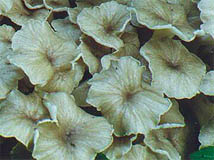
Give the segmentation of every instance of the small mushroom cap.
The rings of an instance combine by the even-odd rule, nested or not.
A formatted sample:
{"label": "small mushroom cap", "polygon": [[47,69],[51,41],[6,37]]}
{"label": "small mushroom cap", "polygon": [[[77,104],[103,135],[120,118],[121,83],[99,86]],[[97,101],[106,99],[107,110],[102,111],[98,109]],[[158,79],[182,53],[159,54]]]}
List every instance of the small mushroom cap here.
{"label": "small mushroom cap", "polygon": [[14,51],[18,53],[18,54],[9,57],[10,62],[21,68],[25,72],[29,78],[32,84],[36,85],[37,84],[44,86],[53,76],[56,71],[64,70],[71,67],[71,62],[77,55],[76,46],[75,42],[63,39],[56,34],[51,28],[48,22],[43,22],[34,20],[30,20],[27,24],[22,27],[22,29],[16,32],[12,40],[12,47]]}
{"label": "small mushroom cap", "polygon": [[[188,10],[186,11],[187,15],[187,20],[190,25],[191,26],[195,29],[194,34],[196,34],[197,37],[197,35],[198,30],[202,29],[200,27],[201,24],[200,13],[199,7],[198,9],[197,4],[197,3],[192,2],[192,3],[189,1],[191,0],[186,1],[189,2],[190,2],[190,3],[189,7],[185,10]],[[184,5],[185,7],[185,4]]]}
{"label": "small mushroom cap", "polygon": [[135,135],[129,135],[131,136],[119,137],[113,136],[114,138],[113,142],[110,147],[106,149],[103,153],[105,154],[108,159],[118,159],[122,157],[131,150],[132,146],[132,142],[138,137]]}
{"label": "small mushroom cap", "polygon": [[[118,51],[113,52],[113,55],[119,58],[123,56],[131,56],[139,60],[143,59],[142,58],[139,53],[140,44],[137,32],[135,29],[135,28],[127,26],[126,30],[125,31],[123,34],[122,36],[121,34],[121,39],[123,40],[124,44],[123,48],[122,46]],[[128,27],[131,29],[127,29]]]}
{"label": "small mushroom cap", "polygon": [[200,126],[201,127],[208,123],[212,118],[214,115],[214,105],[207,96],[206,96],[202,94],[199,95],[195,97],[191,100],[191,108],[192,114],[194,114]]}
{"label": "small mushroom cap", "polygon": [[201,26],[202,30],[203,30],[207,33],[209,33],[214,39],[214,21],[212,17],[214,16],[214,10],[213,12],[214,6],[214,4],[212,0],[201,0],[198,4],[198,8],[199,8],[201,12],[200,17],[203,23]]}
{"label": "small mushroom cap", "polygon": [[31,19],[43,21],[47,19],[49,14],[49,11],[45,9],[32,10],[26,9],[22,0],[13,0],[12,5],[12,6],[8,11],[1,14],[9,18],[15,23],[21,26],[25,24]]}
{"label": "small mushroom cap", "polygon": [[161,117],[159,125],[166,124],[172,124],[173,128],[176,124],[177,126],[178,127],[184,127],[185,125],[184,117],[183,116],[180,112],[179,110],[179,106],[178,102],[174,99],[171,99],[172,105],[171,107],[165,114],[161,115]]}
{"label": "small mushroom cap", "polygon": [[84,35],[82,35],[80,39],[80,43],[81,42],[78,48],[80,51],[79,57],[77,58],[82,58],[83,62],[87,65],[90,73],[93,74],[100,71],[101,67],[100,62],[101,57],[102,57],[107,54],[112,53],[112,49],[108,47],[103,46],[98,43],[92,38],[88,36]]}
{"label": "small mushroom cap", "polygon": [[36,137],[34,141],[35,145],[33,153],[33,157],[39,160],[47,160],[51,159],[53,160],[64,159],[68,159],[89,160],[94,159],[97,153],[101,152],[107,148],[111,144],[113,139],[112,134],[113,130],[111,125],[102,117],[97,117],[90,115],[82,110],[76,106],[75,102],[74,97],[66,93],[62,92],[55,93],[47,94],[44,97],[44,104],[48,109],[52,118],[56,123],[50,122],[45,122],[39,124]]}
{"label": "small mushroom cap", "polygon": [[[124,5],[119,4],[114,1],[110,1],[112,2],[107,2],[100,5],[101,6],[96,6],[92,8],[86,8],[81,11],[77,18],[77,22],[82,32],[92,37],[99,43],[106,46],[113,48],[117,50],[124,45],[122,40],[120,39],[119,34],[123,32],[124,31],[126,26],[131,19],[131,15],[126,6]],[[96,16],[99,15],[101,16]]]}
{"label": "small mushroom cap", "polygon": [[199,138],[199,142],[201,143],[200,148],[204,147],[213,146],[214,146],[214,116],[213,114],[213,118],[208,121],[207,123],[202,126],[200,131]]}
{"label": "small mushroom cap", "polygon": [[76,2],[77,7],[72,8],[68,8],[67,11],[69,18],[69,19],[73,24],[77,24],[77,18],[79,14],[84,8],[88,8],[93,6],[93,5],[89,3],[84,1],[85,2]]}
{"label": "small mushroom cap", "polygon": [[136,12],[137,19],[139,23],[146,26],[151,29],[158,30],[163,29],[167,29],[169,30],[180,38],[185,41],[192,41],[195,37],[194,30],[187,21],[187,17],[186,13],[185,8],[186,5],[182,5],[181,1],[177,1],[157,0],[133,0],[132,3],[133,10]]}
{"label": "small mushroom cap", "polygon": [[27,95],[27,96],[16,90],[13,90],[8,96],[6,100],[1,102],[0,105],[0,135],[6,137],[15,137],[15,138],[26,146],[28,146],[29,142],[33,139],[34,130],[38,121],[48,117],[48,112],[46,108],[43,105],[40,97],[34,93]]}
{"label": "small mushroom cap", "polygon": [[87,102],[101,111],[103,115],[114,127],[116,136],[121,136],[140,133],[146,134],[150,130],[158,124],[160,120],[160,116],[166,112],[171,106],[171,102],[167,98],[163,98],[163,95],[156,91],[149,85],[142,81],[142,74],[145,70],[145,66],[140,66],[139,61],[131,57],[123,57],[118,60],[112,60],[110,65],[108,69],[103,70],[99,73],[94,74],[93,78],[88,82],[91,86],[89,90],[88,95]]}
{"label": "small mushroom cap", "polygon": [[200,86],[200,90],[203,94],[207,95],[214,96],[214,71],[209,71],[206,75],[202,81]]}
{"label": "small mushroom cap", "polygon": [[19,80],[23,77],[23,73],[20,69],[13,65],[8,62],[7,56],[15,54],[11,49],[11,44],[12,38],[15,32],[15,30],[10,26],[6,25],[2,25],[1,27],[0,25],[0,78],[0,99],[4,99],[11,90],[16,88],[18,84],[18,80]]}
{"label": "small mushroom cap", "polygon": [[81,84],[76,88],[73,90],[72,94],[75,98],[75,101],[77,105],[83,107],[87,107],[91,105],[86,102],[86,101],[89,89],[90,85],[89,87],[88,81],[84,81],[86,82],[79,83]]}
{"label": "small mushroom cap", "polygon": [[5,64],[1,64],[0,62],[0,78],[1,76],[0,81],[0,99],[4,99],[6,98],[8,93],[13,89],[17,88],[18,84],[18,80],[19,80],[23,78],[23,74],[16,66],[9,64],[10,65]]}
{"label": "small mushroom cap", "polygon": [[[11,47],[12,37],[13,37],[15,33],[15,29],[12,27],[8,25],[4,24],[0,26],[0,41],[1,47],[7,48],[6,49],[12,48]],[[1,48],[1,50],[3,50],[5,49]]]}
{"label": "small mushroom cap", "polygon": [[181,157],[183,157],[185,152],[186,146],[185,146],[187,138],[187,128],[181,127],[167,128],[170,126],[166,125],[161,125],[163,126],[160,126],[155,129],[151,130],[149,134],[145,136],[144,143],[154,152],[167,156],[169,160],[181,160]]}
{"label": "small mushroom cap", "polygon": [[32,84],[36,85],[37,84],[45,85],[51,78],[54,74],[54,71],[51,66],[49,62],[45,60],[45,58],[39,54],[27,53],[21,53],[23,54],[18,54],[11,56],[8,57],[8,58],[12,64],[16,65],[16,66],[21,68],[29,78]]}
{"label": "small mushroom cap", "polygon": [[152,86],[160,89],[169,97],[178,99],[187,98],[191,98],[196,95],[199,91],[199,87],[202,80],[205,75],[206,71],[206,67],[204,63],[197,56],[190,52],[178,41],[167,38],[163,38],[159,39],[154,38],[145,44],[140,50],[141,55],[149,62],[149,67],[152,74]]}
{"label": "small mushroom cap", "polygon": [[[97,72],[102,68],[101,65],[103,59],[101,59],[101,57],[105,59],[104,57],[107,55],[110,55],[110,57],[115,57],[119,58],[123,56],[131,56],[140,60],[142,58],[139,53],[139,50],[140,44],[136,30],[132,27],[128,27],[132,29],[126,30],[125,31],[121,37],[124,43],[124,46],[120,48],[120,49],[113,52],[112,49],[99,44],[90,37],[83,35],[81,37],[81,43],[79,46],[80,51],[81,53],[79,56],[83,58],[84,63],[88,66],[89,70],[90,73],[93,74]],[[101,64],[100,62],[101,60]]]}

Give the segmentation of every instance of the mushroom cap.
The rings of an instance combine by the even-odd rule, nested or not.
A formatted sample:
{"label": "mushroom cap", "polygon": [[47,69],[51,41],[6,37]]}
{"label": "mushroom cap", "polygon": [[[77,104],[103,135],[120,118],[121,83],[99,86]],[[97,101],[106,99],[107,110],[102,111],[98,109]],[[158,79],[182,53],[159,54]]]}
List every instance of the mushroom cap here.
{"label": "mushroom cap", "polygon": [[88,91],[89,91],[89,87],[90,87],[88,83],[88,81],[83,81],[85,82],[80,83],[78,87],[77,87],[73,90],[72,94],[75,98],[75,101],[77,105],[82,107],[86,107],[91,106],[86,102]]}
{"label": "mushroom cap", "polygon": [[187,20],[187,14],[185,10],[187,5],[181,3],[185,1],[179,1],[159,0],[133,0],[131,5],[136,14],[138,22],[143,25],[147,26],[148,28],[156,30],[165,29],[169,30],[180,38],[185,41],[191,41],[195,38],[195,34],[194,33],[195,29],[191,27]]}
{"label": "mushroom cap", "polygon": [[191,100],[191,108],[192,114],[194,114],[198,122],[201,127],[208,123],[212,118],[214,115],[214,105],[207,96],[206,96],[202,94],[201,94],[199,95],[198,95]]}
{"label": "mushroom cap", "polygon": [[113,136],[114,138],[113,142],[110,147],[106,149],[103,153],[105,154],[108,159],[118,159],[122,157],[127,153],[130,151],[133,146],[132,143],[137,137],[136,135],[132,135],[128,136],[120,137]]}
{"label": "mushroom cap", "polygon": [[0,99],[4,99],[11,90],[16,88],[18,85],[18,79],[19,81],[22,77],[23,79],[23,74],[21,70],[15,66],[9,63],[7,56],[15,54],[11,49],[11,44],[12,38],[15,32],[14,28],[13,28],[10,26],[6,25],[2,25],[1,27],[0,25],[0,78]]}
{"label": "mushroom cap", "polygon": [[53,76],[56,71],[63,71],[71,67],[71,61],[76,57],[78,53],[76,49],[76,44],[72,41],[68,41],[58,36],[51,28],[47,21],[43,22],[35,20],[30,20],[27,24],[22,27],[22,29],[16,32],[12,40],[12,48],[17,54],[9,57],[10,62],[21,68],[26,74],[29,78],[32,84],[36,85],[37,84],[44,86]]}
{"label": "mushroom cap", "polygon": [[77,24],[77,18],[80,13],[84,8],[88,8],[93,6],[93,5],[85,1],[83,2],[76,2],[76,4],[77,6],[73,8],[68,8],[67,11],[69,18],[69,19],[73,24]]}
{"label": "mushroom cap", "polygon": [[0,135],[4,137],[15,137],[15,138],[26,146],[28,146],[29,143],[32,139],[34,134],[34,130],[38,121],[43,119],[45,118],[49,118],[47,109],[43,106],[41,98],[37,95],[38,94],[33,93],[27,96],[16,90],[13,90],[8,96],[6,100],[2,101],[0,104]]}
{"label": "mushroom cap", "polygon": [[178,126],[176,127],[184,127],[185,125],[184,117],[183,116],[180,112],[179,110],[179,106],[178,102],[174,99],[171,99],[172,105],[171,107],[165,114],[161,115],[161,117],[159,125],[168,124],[170,125],[171,123],[172,127]]}
{"label": "mushroom cap", "polygon": [[[102,3],[100,6],[96,6],[92,8],[86,8],[81,11],[77,18],[77,22],[80,27],[81,31],[89,36],[93,37],[97,42],[105,46],[107,46],[113,48],[117,50],[124,45],[122,40],[120,39],[119,34],[123,32],[124,31],[126,26],[131,19],[131,15],[126,6],[124,5],[119,4],[115,1],[111,1],[111,2]],[[96,16],[99,15],[101,16]]]}
{"label": "mushroom cap", "polygon": [[155,129],[151,130],[149,134],[145,136],[144,143],[154,152],[167,156],[169,160],[181,160],[181,156],[183,160],[183,158],[186,148],[186,141],[188,137],[188,133],[187,135],[188,129],[185,127],[179,127],[175,126],[174,128],[169,128],[169,126],[167,125],[161,125]]}
{"label": "mushroom cap", "polygon": [[206,124],[202,125],[199,136],[199,142],[201,143],[200,148],[204,147],[213,146],[214,144],[214,115]]}
{"label": "mushroom cap", "polygon": [[113,52],[113,54],[111,54],[119,58],[123,56],[131,56],[139,60],[143,59],[142,58],[139,53],[140,44],[137,32],[135,28],[130,26],[131,25],[128,25],[125,31],[121,36],[122,41],[123,39],[124,46],[119,49],[118,51]]}
{"label": "mushroom cap", "polygon": [[206,73],[206,75],[202,81],[200,85],[200,90],[203,94],[213,96],[214,94],[214,71],[208,71],[210,72]]}
{"label": "mushroom cap", "polygon": [[12,7],[8,10],[1,14],[9,18],[15,23],[21,26],[25,24],[30,20],[32,19],[36,20],[43,21],[47,19],[50,13],[49,10],[43,9],[32,10],[26,9],[22,0],[13,0],[12,3]]}
{"label": "mushroom cap", "polygon": [[45,105],[48,109],[53,120],[52,122],[43,122],[38,125],[38,129],[34,140],[35,146],[33,152],[33,157],[39,160],[51,159],[55,160],[62,159],[70,159],[87,160],[94,159],[97,153],[101,152],[107,148],[111,144],[113,140],[112,135],[113,130],[111,125],[102,117],[97,117],[90,115],[79,108],[75,103],[74,97],[64,92],[58,92],[56,93],[46,94],[43,101]]}
{"label": "mushroom cap", "polygon": [[88,36],[84,35],[82,35],[80,39],[80,43],[81,42],[78,48],[80,51],[80,53],[78,59],[81,58],[82,58],[83,62],[87,65],[90,73],[93,74],[100,71],[101,67],[100,62],[101,57],[102,57],[107,54],[112,53],[112,49],[108,47],[103,46],[98,43],[92,38]]}
{"label": "mushroom cap", "polygon": [[140,50],[141,55],[149,62],[149,67],[152,74],[152,86],[160,89],[169,97],[178,99],[187,98],[191,98],[196,95],[199,91],[199,87],[202,80],[205,75],[206,71],[206,67],[204,63],[195,54],[191,53],[178,41],[167,38],[163,38],[159,39],[154,38],[145,44]]}
{"label": "mushroom cap", "polygon": [[115,130],[114,133],[117,136],[121,136],[140,133],[146,134],[150,130],[158,124],[160,120],[160,116],[166,112],[171,106],[171,102],[160,93],[155,90],[149,85],[142,81],[142,74],[145,70],[145,66],[140,66],[140,62],[131,57],[122,57],[122,58],[110,61],[112,62],[108,69],[104,69],[99,73],[95,73],[92,79],[89,80],[90,88],[88,94],[87,102],[101,111],[104,117],[113,125]]}
{"label": "mushroom cap", "polygon": [[200,9],[201,13],[200,12],[200,17],[203,23],[201,26],[202,30],[203,30],[207,33],[209,33],[214,39],[214,21],[212,17],[214,16],[214,10],[213,12],[214,6],[214,4],[212,0],[201,0],[198,4],[198,8]]}

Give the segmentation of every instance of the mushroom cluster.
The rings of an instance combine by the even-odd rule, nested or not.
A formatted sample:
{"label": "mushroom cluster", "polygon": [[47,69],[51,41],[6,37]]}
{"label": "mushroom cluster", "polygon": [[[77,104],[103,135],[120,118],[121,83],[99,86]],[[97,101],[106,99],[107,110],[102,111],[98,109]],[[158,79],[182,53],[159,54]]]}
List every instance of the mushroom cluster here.
{"label": "mushroom cluster", "polygon": [[214,146],[214,106],[213,102],[214,90],[214,18],[214,2],[209,0],[75,0],[0,0],[0,144],[14,136],[17,144],[13,149],[12,154],[16,151],[19,145],[23,145],[23,149],[30,154],[29,159],[44,160],[98,160],[100,155],[110,160],[186,160],[192,152],[204,147]]}

